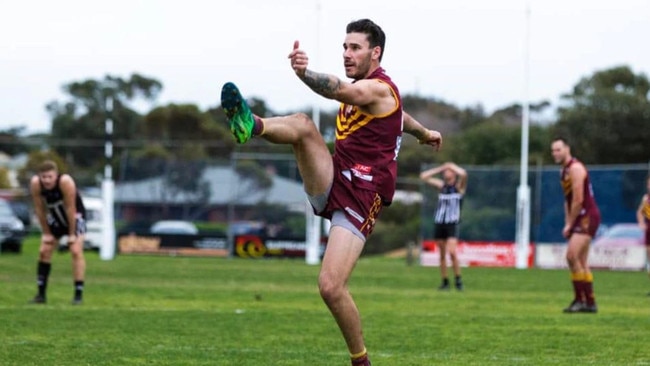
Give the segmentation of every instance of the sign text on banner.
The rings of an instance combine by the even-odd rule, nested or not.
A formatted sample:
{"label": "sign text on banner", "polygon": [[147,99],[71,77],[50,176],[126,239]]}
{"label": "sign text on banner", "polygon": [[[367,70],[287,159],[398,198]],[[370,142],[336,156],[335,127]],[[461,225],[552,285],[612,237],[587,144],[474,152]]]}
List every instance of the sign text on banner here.
{"label": "sign text on banner", "polygon": [[[588,260],[590,268],[599,269],[626,270],[642,270],[646,264],[646,251],[645,247],[641,245],[627,246],[595,246],[591,245]],[[541,268],[547,268],[551,269],[560,268],[567,268],[566,257],[567,244],[540,244],[536,246],[536,265]]]}
{"label": "sign text on banner", "polygon": [[[472,241],[460,241],[457,246],[457,254],[461,266],[508,267],[514,267],[516,260],[515,242],[494,242]],[[439,249],[434,240],[425,240],[422,245],[422,249],[420,255],[420,263],[424,266],[440,266],[440,254]],[[533,261],[534,246],[531,244],[529,252],[528,267],[532,267]]]}

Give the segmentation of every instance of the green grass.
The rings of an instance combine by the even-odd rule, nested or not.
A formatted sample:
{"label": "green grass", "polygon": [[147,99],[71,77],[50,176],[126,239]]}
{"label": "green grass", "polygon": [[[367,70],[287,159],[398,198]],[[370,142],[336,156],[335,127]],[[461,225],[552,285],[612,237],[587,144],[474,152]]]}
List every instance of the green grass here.
{"label": "green grass", "polygon": [[[87,253],[87,280],[84,306],[71,306],[72,284],[69,254],[55,254],[49,288],[48,304],[44,306],[28,305],[27,301],[34,295],[37,245],[31,238],[21,255],[0,255],[0,365],[348,365],[346,348],[337,327],[319,297],[316,284],[318,266],[307,266],[302,260],[252,260],[137,256],[119,256],[113,261],[101,261],[96,253]],[[561,312],[572,296],[567,271],[466,268],[464,272],[466,291],[441,293],[433,289],[439,283],[437,269],[406,265],[405,260],[371,257],[360,260],[353,275],[351,288],[361,312],[366,340],[374,365],[650,365],[650,298],[646,294],[650,287],[647,276],[640,272],[595,272],[595,287],[601,313],[568,315]]]}

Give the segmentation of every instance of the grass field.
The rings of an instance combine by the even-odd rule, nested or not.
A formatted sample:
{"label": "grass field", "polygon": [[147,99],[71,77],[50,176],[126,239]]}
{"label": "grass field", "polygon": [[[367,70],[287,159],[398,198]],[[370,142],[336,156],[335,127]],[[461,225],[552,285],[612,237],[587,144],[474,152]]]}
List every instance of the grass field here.
{"label": "grass field", "polygon": [[[55,254],[48,295],[48,305],[42,306],[26,304],[35,292],[35,271],[37,244],[30,239],[21,255],[0,255],[0,365],[349,365],[346,349],[337,327],[318,295],[316,283],[318,267],[305,265],[303,260],[239,260],[235,259],[132,256],[119,256],[113,261],[101,261],[96,253],[88,253],[85,303],[81,306],[70,305],[73,290],[69,254]],[[469,268],[463,270],[467,291],[441,293],[433,289],[438,283],[437,269],[406,265],[404,259],[373,257],[360,260],[351,282],[351,288],[361,312],[367,344],[374,365],[650,365],[650,281],[642,272],[595,272],[595,288],[600,310],[598,314],[564,315],[560,310],[570,302],[571,293],[568,273],[564,271]]]}

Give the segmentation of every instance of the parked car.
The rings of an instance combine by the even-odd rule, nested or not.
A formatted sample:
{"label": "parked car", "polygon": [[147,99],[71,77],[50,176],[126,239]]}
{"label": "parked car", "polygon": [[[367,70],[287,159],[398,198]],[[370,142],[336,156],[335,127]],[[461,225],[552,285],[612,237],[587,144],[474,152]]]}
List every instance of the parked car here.
{"label": "parked car", "polygon": [[102,219],[103,209],[103,199],[96,197],[82,196],[82,200],[86,211],[86,233],[84,243],[84,247],[87,249],[97,249],[101,248],[103,237],[103,223]]}
{"label": "parked car", "polygon": [[14,212],[10,204],[7,200],[0,198],[0,251],[5,252],[11,252],[20,253],[22,250],[22,242],[25,235],[25,228],[23,223]]}
{"label": "parked car", "polygon": [[15,214],[23,223],[24,227],[26,231],[30,228],[32,219],[32,215],[30,207],[27,203],[19,200],[9,200],[8,202]]}
{"label": "parked car", "polygon": [[150,230],[151,234],[175,234],[196,235],[200,232],[193,222],[178,220],[164,220],[156,222],[152,225]]}
{"label": "parked car", "polygon": [[601,235],[593,241],[593,246],[637,246],[635,245],[644,246],[644,233],[638,225],[637,223],[620,223],[613,225]]}
{"label": "parked car", "polygon": [[228,229],[230,234],[235,236],[248,234],[255,235],[260,235],[260,236],[265,234],[265,226],[263,222],[257,221],[234,221],[229,223]]}
{"label": "parked car", "polygon": [[148,220],[134,220],[136,221],[131,221],[123,223],[118,228],[118,235],[134,235],[145,236],[149,234],[152,226],[152,222]]}

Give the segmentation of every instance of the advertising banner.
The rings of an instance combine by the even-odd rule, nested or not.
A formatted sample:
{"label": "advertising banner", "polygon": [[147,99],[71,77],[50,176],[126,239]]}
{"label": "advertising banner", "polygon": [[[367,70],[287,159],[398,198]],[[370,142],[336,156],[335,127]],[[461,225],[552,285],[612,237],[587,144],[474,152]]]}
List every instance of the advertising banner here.
{"label": "advertising banner", "polygon": [[[516,263],[516,256],[515,243],[511,242],[494,242],[472,241],[459,241],[457,248],[457,255],[461,266],[466,267],[471,266],[494,267],[514,267]],[[422,249],[420,255],[420,263],[424,266],[440,266],[440,254],[439,249],[434,240],[423,240]],[[528,267],[532,267],[533,263],[534,246],[530,245],[529,250]],[[448,264],[451,266],[450,258],[447,258]]]}
{"label": "advertising banner", "polygon": [[[641,245],[629,246],[595,246],[591,245],[588,260],[589,268],[598,269],[625,270],[641,270],[645,268],[646,262],[646,251],[645,247]],[[563,268],[568,268],[566,258],[567,244],[552,244],[539,244],[536,248],[536,266],[542,268],[556,269]]]}
{"label": "advertising banner", "polygon": [[[300,257],[304,258],[306,249],[306,243],[304,239],[276,237],[272,238],[267,238],[257,235],[236,235],[234,241],[234,256],[242,258],[251,258],[249,259],[274,257],[295,258]],[[322,242],[320,249],[320,257],[322,257],[325,246]]]}
{"label": "advertising banner", "polygon": [[227,236],[201,235],[177,234],[130,234],[119,234],[117,239],[119,252],[121,254],[151,254],[174,255],[201,256],[208,256],[225,257],[229,255]]}

